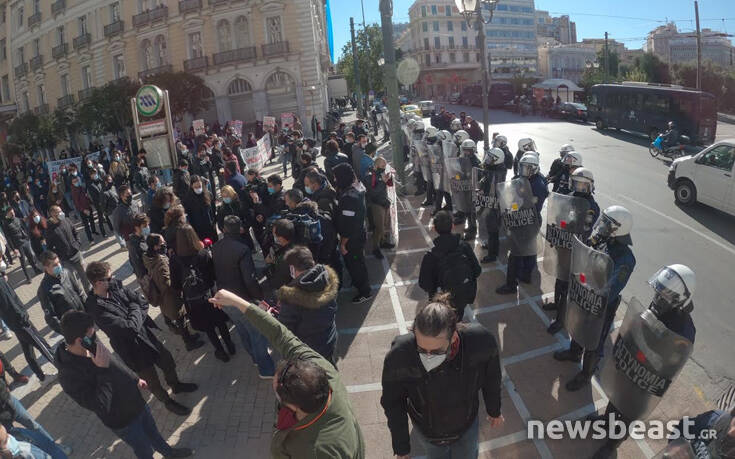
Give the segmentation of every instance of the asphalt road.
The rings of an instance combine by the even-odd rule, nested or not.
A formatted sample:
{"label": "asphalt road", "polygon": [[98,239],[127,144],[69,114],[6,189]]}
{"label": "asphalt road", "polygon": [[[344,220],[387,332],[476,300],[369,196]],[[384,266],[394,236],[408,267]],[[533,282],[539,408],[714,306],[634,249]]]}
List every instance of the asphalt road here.
{"label": "asphalt road", "polygon": [[[623,205],[634,214],[632,236],[637,266],[622,296],[626,302],[634,295],[646,305],[652,297],[652,289],[646,284],[651,275],[665,264],[685,263],[695,271],[697,278],[693,317],[698,331],[692,361],[685,370],[703,397],[713,401],[724,387],[735,382],[735,355],[732,351],[735,340],[735,277],[732,270],[735,257],[735,217],[702,205],[684,209],[675,204],[673,193],[667,186],[668,163],[649,156],[646,138],[610,129],[600,133],[592,125],[552,120],[533,116],[523,117],[503,111],[490,111],[490,132],[498,132],[507,137],[512,152],[517,151],[517,141],[523,137],[533,137],[540,153],[542,173],[547,173],[562,144],[571,143],[583,157],[584,166],[595,173],[596,197],[601,209],[614,204]],[[447,109],[458,113],[463,110],[481,122],[482,108],[446,105]],[[735,137],[735,125],[719,124],[717,138]]]}

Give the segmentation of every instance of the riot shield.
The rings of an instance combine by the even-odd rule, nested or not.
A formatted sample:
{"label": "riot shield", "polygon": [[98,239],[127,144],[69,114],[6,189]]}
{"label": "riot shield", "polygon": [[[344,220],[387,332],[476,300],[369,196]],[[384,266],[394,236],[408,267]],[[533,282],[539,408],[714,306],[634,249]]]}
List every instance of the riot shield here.
{"label": "riot shield", "polygon": [[537,251],[536,240],[540,227],[540,217],[535,206],[535,200],[529,180],[524,177],[519,177],[509,181],[496,183],[496,194],[502,217],[503,226],[509,241],[512,255],[525,256],[535,255]]}
{"label": "riot shield", "polygon": [[444,157],[444,166],[449,179],[450,191],[454,210],[469,214],[473,208],[472,201],[472,183],[471,179],[473,166],[469,158],[452,158]]}
{"label": "riot shield", "polygon": [[630,302],[625,316],[611,353],[604,358],[600,373],[600,384],[610,401],[626,419],[631,420],[646,418],[658,404],[688,359],[693,349],[693,345],[689,340],[667,328],[653,313],[633,297]]}
{"label": "riot shield", "polygon": [[447,186],[444,174],[444,166],[443,161],[442,146],[440,142],[438,142],[433,145],[429,146],[429,151],[431,175],[431,181],[436,191],[450,191]]}
{"label": "riot shield", "polygon": [[[495,179],[494,174],[487,175],[483,168],[474,167],[472,171],[472,198],[473,206],[477,208],[493,208],[497,207],[497,201],[494,183]],[[484,186],[482,180],[484,176],[490,183]]]}
{"label": "riot shield", "polygon": [[432,182],[431,165],[431,158],[429,152],[430,147],[426,142],[422,140],[423,141],[416,141],[416,148],[419,162],[416,167],[420,167],[420,169],[425,181]]}
{"label": "riot shield", "polygon": [[591,207],[589,201],[583,198],[556,193],[551,193],[546,202],[546,226],[540,231],[545,240],[543,255],[543,267],[545,272],[561,280],[568,280],[571,258],[572,243],[574,235],[582,235],[591,227],[591,223],[587,222],[586,218]]}
{"label": "riot shield", "polygon": [[585,348],[590,349],[596,348],[599,342],[604,322],[610,287],[610,280],[613,270],[613,260],[605,253],[594,249],[582,243],[577,236],[573,236],[572,243],[568,294],[567,303],[564,314],[564,325],[570,336]]}

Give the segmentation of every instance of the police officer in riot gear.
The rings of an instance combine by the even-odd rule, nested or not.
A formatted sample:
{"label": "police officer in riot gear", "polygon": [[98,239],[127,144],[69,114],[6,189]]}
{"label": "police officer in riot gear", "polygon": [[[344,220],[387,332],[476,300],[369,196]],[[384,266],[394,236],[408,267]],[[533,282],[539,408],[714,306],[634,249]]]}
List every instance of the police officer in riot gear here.
{"label": "police officer in riot gear", "polygon": [[553,186],[552,191],[557,192],[559,185],[559,178],[562,172],[563,168],[563,161],[566,155],[570,152],[574,151],[574,147],[570,144],[563,144],[560,149],[560,157],[554,160],[547,175],[547,180],[554,185]]}
{"label": "police officer in riot gear", "polygon": [[523,138],[518,141],[518,150],[515,156],[513,166],[514,175],[518,175],[519,173],[518,169],[520,160],[526,153],[531,152],[537,152],[536,146],[534,141],[530,138]]}
{"label": "police officer in riot gear", "polygon": [[[446,189],[440,188],[440,184],[434,184],[436,189],[434,200],[434,209],[432,212],[432,217],[441,210],[446,210],[452,213],[452,204],[451,193]],[[452,153],[444,147],[445,142],[453,141],[453,135],[447,130],[438,131],[437,140],[442,149],[442,159]],[[442,164],[442,175],[446,176],[446,173]],[[441,183],[446,182],[445,177],[442,177]],[[443,203],[446,203],[443,208]]]}
{"label": "police officer in riot gear", "polygon": [[[436,188],[439,184],[434,184],[429,169],[429,176],[424,178],[426,182],[426,193],[427,193],[425,201],[421,205],[422,207],[426,207],[434,205]],[[426,127],[424,140],[428,148],[430,148],[438,142],[438,129],[432,126]],[[424,154],[429,155],[428,151]]]}
{"label": "police officer in riot gear", "polygon": [[[648,311],[652,312],[656,319],[669,330],[679,336],[685,338],[692,346],[695,340],[696,330],[691,315],[694,306],[692,299],[696,284],[696,278],[694,272],[687,266],[680,264],[672,264],[662,268],[653,275],[648,282],[655,292],[647,311],[640,314],[643,318]],[[606,459],[613,456],[617,448],[626,438],[610,439],[593,455],[594,459]],[[634,420],[623,414],[624,409],[620,409],[609,401],[604,415],[593,415],[589,417],[590,420],[609,419],[610,414],[614,413],[616,418],[628,424]],[[624,401],[627,394],[619,394]]]}
{"label": "police officer in riot gear", "polygon": [[454,118],[450,123],[450,127],[449,131],[453,134],[463,129],[461,120],[457,118]]}
{"label": "police officer in riot gear", "polygon": [[[577,167],[571,175],[570,180],[571,195],[585,199],[589,202],[590,207],[585,218],[585,232],[580,239],[585,240],[590,236],[593,225],[597,220],[600,213],[600,209],[593,196],[594,188],[594,175],[590,170],[582,167]],[[550,334],[556,334],[563,326],[564,307],[569,286],[569,280],[557,278],[555,283],[554,298],[554,302],[545,304],[542,309],[549,310],[557,310],[556,318],[549,326],[547,330]],[[576,153],[570,152],[567,157]]]}
{"label": "police officer in riot gear", "polygon": [[506,164],[504,162],[506,155],[501,148],[495,147],[487,151],[483,160],[483,175],[478,187],[484,195],[488,197],[488,202],[493,204],[488,207],[482,207],[478,212],[478,221],[484,221],[487,237],[483,240],[482,248],[488,252],[481,260],[481,263],[491,263],[497,260],[499,249],[499,241],[500,215],[496,197],[496,184],[505,181],[507,174]]}
{"label": "police officer in riot gear", "polygon": [[[454,141],[456,145],[457,149],[457,156],[461,158],[462,154],[460,150],[461,146],[465,140],[469,140],[470,138],[469,134],[461,129],[453,133]],[[466,217],[465,213],[459,210],[457,210],[453,215],[453,221],[455,225],[459,225],[464,224]]]}
{"label": "police officer in riot gear", "polygon": [[613,262],[612,274],[610,280],[610,287],[602,330],[597,347],[593,349],[585,349],[574,340],[571,341],[569,349],[557,351],[553,355],[556,360],[578,362],[583,358],[583,368],[565,386],[568,391],[576,391],[588,384],[604,352],[604,344],[621,300],[621,293],[626,285],[635,266],[636,261],[631,249],[632,242],[630,234],[633,224],[632,214],[625,207],[614,205],[605,209],[595,224],[588,242],[592,247],[609,255]]}
{"label": "police officer in riot gear", "polygon": [[[480,167],[481,164],[479,159],[476,154],[476,142],[470,139],[465,139],[460,146],[460,157],[467,158],[471,163],[472,167]],[[468,216],[467,214],[467,227],[465,231],[463,239],[466,241],[470,241],[475,239],[477,231],[477,217],[475,209],[473,205]]]}
{"label": "police officer in riot gear", "polygon": [[411,157],[414,167],[414,175],[416,182],[417,190],[415,195],[418,196],[426,192],[427,183],[421,171],[418,155],[415,148],[421,148],[416,146],[416,142],[422,142],[425,135],[425,125],[422,119],[414,122],[413,126],[411,147],[412,151]]}
{"label": "police officer in riot gear", "polygon": [[504,154],[503,162],[507,169],[512,169],[513,167],[514,158],[507,145],[507,137],[494,132],[493,136],[493,140],[492,144],[494,148],[498,148],[502,150]]}

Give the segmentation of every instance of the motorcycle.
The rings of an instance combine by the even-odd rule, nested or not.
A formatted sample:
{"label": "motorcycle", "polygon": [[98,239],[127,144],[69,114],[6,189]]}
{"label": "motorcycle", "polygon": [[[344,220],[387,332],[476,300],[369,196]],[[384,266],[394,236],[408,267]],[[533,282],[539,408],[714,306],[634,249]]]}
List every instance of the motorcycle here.
{"label": "motorcycle", "polygon": [[660,155],[671,159],[675,159],[679,157],[687,155],[685,151],[686,145],[691,141],[688,137],[683,135],[679,137],[678,142],[674,145],[663,148],[663,135],[659,134],[657,138],[649,146],[649,153],[654,158]]}

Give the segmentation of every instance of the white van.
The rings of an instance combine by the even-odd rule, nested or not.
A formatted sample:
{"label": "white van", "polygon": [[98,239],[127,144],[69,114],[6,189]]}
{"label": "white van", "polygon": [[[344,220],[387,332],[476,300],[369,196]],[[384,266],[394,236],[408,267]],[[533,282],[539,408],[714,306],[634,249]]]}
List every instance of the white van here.
{"label": "white van", "polygon": [[688,205],[700,202],[735,216],[735,181],[734,177],[735,153],[735,139],[727,139],[718,142],[705,149],[696,155],[679,158],[672,162],[668,176],[668,186],[674,191],[675,199],[679,204]]}

